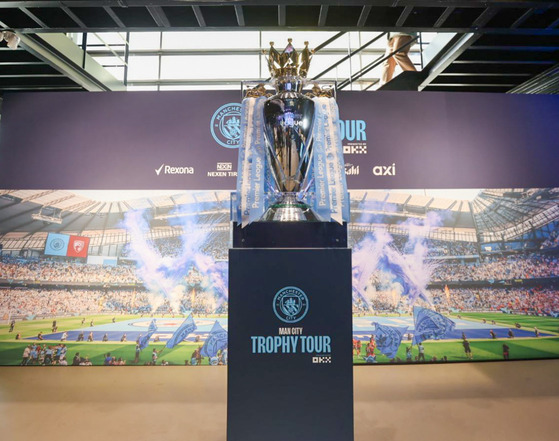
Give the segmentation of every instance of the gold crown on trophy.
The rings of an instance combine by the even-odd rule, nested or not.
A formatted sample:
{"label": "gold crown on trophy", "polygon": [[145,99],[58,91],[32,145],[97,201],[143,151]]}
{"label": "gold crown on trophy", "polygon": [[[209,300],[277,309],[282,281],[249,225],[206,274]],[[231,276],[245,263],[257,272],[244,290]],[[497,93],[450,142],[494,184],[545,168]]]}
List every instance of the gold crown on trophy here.
{"label": "gold crown on trophy", "polygon": [[293,47],[291,38],[289,38],[287,46],[281,54],[274,48],[274,42],[270,42],[270,48],[268,54],[268,65],[271,76],[275,78],[283,76],[296,76],[306,78],[310,66],[310,62],[314,51],[311,51],[308,47],[309,41],[304,41],[305,47],[300,53]]}

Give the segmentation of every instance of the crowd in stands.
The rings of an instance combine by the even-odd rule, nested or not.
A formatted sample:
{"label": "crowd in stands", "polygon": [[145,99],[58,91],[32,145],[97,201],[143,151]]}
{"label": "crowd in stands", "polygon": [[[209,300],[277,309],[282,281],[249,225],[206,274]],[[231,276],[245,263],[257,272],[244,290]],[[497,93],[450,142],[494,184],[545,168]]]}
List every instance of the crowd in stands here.
{"label": "crowd in stands", "polygon": [[[539,288],[499,288],[486,287],[482,288],[454,288],[447,290],[427,290],[427,297],[431,299],[432,305],[420,300],[415,304],[419,306],[432,307],[442,312],[478,311],[509,312],[534,315],[551,315],[556,316],[559,312],[559,289],[555,287]],[[394,292],[382,291],[376,291],[367,302],[360,298],[353,299],[353,315],[367,315],[373,313],[399,313],[407,314],[411,313],[411,308],[406,301]]]}
{"label": "crowd in stands", "polygon": [[[425,239],[423,243],[428,248],[427,255],[428,257],[467,256],[478,255],[476,244],[474,242],[448,241],[433,239]],[[403,254],[412,254],[414,251],[415,242],[409,240],[409,236],[394,235],[392,244],[397,250]]]}
{"label": "crowd in stands", "polygon": [[0,317],[8,314],[25,316],[29,315],[38,316],[63,316],[77,314],[89,314],[107,312],[130,313],[136,312],[143,306],[147,308],[149,304],[146,293],[120,290],[112,291],[68,289],[17,289],[0,289]]}
{"label": "crowd in stands", "polygon": [[544,241],[543,241],[541,245],[541,249],[547,249],[552,248],[559,247],[559,226],[557,226],[551,233],[548,238]]}
{"label": "crowd in stands", "polygon": [[99,265],[89,265],[84,263],[55,261],[45,259],[39,260],[28,260],[2,259],[0,262],[0,279],[50,282],[73,283],[92,283],[125,284],[137,283],[141,282],[135,272],[135,267],[122,265],[117,266]]}
{"label": "crowd in stands", "polygon": [[180,237],[169,237],[171,238],[157,239],[153,243],[158,252],[164,257],[176,257],[180,255],[183,247],[182,241]]}
{"label": "crowd in stands", "polygon": [[469,264],[455,263],[446,263],[438,266],[435,270],[432,279],[434,281],[455,281],[478,280],[513,279],[529,279],[559,276],[559,257],[548,255],[534,255],[511,256],[488,258],[481,262]]}
{"label": "crowd in stands", "polygon": [[212,314],[227,314],[227,302],[219,301],[212,292],[204,291],[187,291],[180,299],[181,311],[173,311],[168,301],[163,302],[157,309],[153,310],[147,291],[131,290],[100,290],[11,288],[9,289],[0,289],[0,317],[15,316],[25,317],[30,316],[45,317],[66,316],[78,314],[114,313],[121,314],[145,314],[150,313],[163,314],[190,311],[197,315],[202,316]]}
{"label": "crowd in stands", "polygon": [[540,288],[498,288],[486,287],[473,289],[465,288],[454,288],[448,290],[448,294],[443,290],[428,290],[429,294],[435,306],[440,310],[477,311],[510,311],[527,314],[552,315],[559,313],[559,289],[554,287]]}
{"label": "crowd in stands", "polygon": [[[477,248],[476,243],[463,241],[449,241],[425,238],[423,241],[428,250],[427,257],[451,257],[476,256],[479,254]],[[408,236],[394,234],[392,238],[391,246],[403,254],[412,254],[414,251],[414,242],[409,240]],[[360,231],[350,230],[348,238],[349,247],[356,247],[362,239],[369,233]]]}
{"label": "crowd in stands", "polygon": [[[201,250],[202,253],[209,255],[215,259],[216,261],[227,260],[228,256],[229,232],[217,230],[219,231],[213,231]],[[162,257],[178,257],[183,251],[184,246],[182,237],[169,237],[167,238],[159,238],[152,241],[151,245],[159,252]],[[120,253],[120,257],[131,257],[130,245],[126,244],[122,249]]]}

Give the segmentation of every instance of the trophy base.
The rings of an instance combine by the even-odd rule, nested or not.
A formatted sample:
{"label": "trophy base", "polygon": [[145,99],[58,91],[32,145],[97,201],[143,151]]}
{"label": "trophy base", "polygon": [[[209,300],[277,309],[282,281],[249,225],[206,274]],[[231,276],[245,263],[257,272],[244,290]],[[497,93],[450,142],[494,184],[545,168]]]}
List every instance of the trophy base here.
{"label": "trophy base", "polygon": [[260,221],[277,222],[298,222],[302,221],[309,222],[317,222],[321,220],[318,217],[311,208],[311,207],[304,202],[298,200],[295,193],[283,193],[277,201],[269,207],[260,220]]}

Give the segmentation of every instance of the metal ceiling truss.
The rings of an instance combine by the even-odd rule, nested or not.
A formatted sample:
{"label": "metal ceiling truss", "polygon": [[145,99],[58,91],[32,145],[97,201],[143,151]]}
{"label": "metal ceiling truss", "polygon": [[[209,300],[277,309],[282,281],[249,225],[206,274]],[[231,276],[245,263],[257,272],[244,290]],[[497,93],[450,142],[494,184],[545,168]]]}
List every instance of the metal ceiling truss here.
{"label": "metal ceiling truss", "polygon": [[[419,90],[454,91],[524,92],[530,89],[537,93],[556,90],[556,73],[541,74],[559,63],[559,1],[463,0],[346,0],[342,6],[338,0],[307,0],[296,2],[283,0],[199,1],[182,0],[166,1],[129,0],[101,1],[68,0],[64,1],[0,1],[0,28],[16,30],[26,50],[9,51],[0,47],[0,90],[123,90],[126,84],[116,82],[89,60],[80,64],[78,55],[67,57],[68,48],[61,50],[47,38],[49,34],[101,32],[119,32],[127,34],[138,31],[216,31],[246,30],[337,31],[341,34],[350,31],[388,31],[457,33],[457,40],[444,49],[419,79]],[[362,70],[340,84],[344,87],[366,74]],[[128,45],[124,45],[125,59],[129,56]],[[370,79],[368,89],[376,80]],[[229,79],[220,84],[231,84]],[[203,84],[194,79],[192,84]]]}
{"label": "metal ceiling truss", "polygon": [[492,32],[511,33],[537,29],[548,34],[559,35],[559,10],[557,2],[545,1],[465,0],[460,1],[416,0],[346,0],[341,7],[339,0],[307,0],[299,2],[277,0],[241,1],[232,2],[222,1],[138,1],[129,0],[109,1],[69,1],[5,1],[0,3],[0,21],[4,27],[16,29],[23,33],[52,32],[82,32],[188,30],[280,29],[284,28],[306,30],[357,30],[391,31],[404,30],[428,31],[434,28],[447,32]]}

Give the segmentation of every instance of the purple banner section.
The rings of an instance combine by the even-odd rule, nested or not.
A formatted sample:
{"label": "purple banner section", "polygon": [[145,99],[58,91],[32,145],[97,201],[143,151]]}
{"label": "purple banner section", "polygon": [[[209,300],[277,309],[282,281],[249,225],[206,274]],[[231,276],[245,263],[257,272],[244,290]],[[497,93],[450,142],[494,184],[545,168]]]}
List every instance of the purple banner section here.
{"label": "purple banner section", "polygon": [[[192,190],[235,189],[240,95],[238,91],[205,91],[198,92],[70,93],[29,93],[7,94],[4,99],[0,133],[0,189],[185,189]],[[342,92],[338,94],[348,184],[350,188],[458,188],[553,187],[558,185],[559,143],[559,96],[458,93],[377,92],[373,93]]]}

